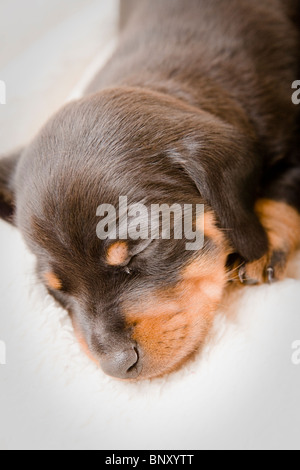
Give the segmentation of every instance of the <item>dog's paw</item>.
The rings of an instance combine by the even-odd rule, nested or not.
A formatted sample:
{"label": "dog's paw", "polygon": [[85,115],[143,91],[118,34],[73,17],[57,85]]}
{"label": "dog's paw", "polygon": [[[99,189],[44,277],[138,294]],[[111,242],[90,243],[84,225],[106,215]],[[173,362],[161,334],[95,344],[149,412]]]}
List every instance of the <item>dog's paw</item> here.
{"label": "dog's paw", "polygon": [[239,269],[239,279],[242,284],[251,285],[270,283],[284,279],[286,275],[288,263],[291,257],[300,245],[300,216],[298,212],[290,206],[284,203],[267,200],[259,200],[256,206],[256,210],[263,225],[268,235],[269,243],[269,252],[259,260],[249,263],[244,263]]}
{"label": "dog's paw", "polygon": [[255,285],[260,284],[267,283],[271,284],[276,281],[282,280],[286,277],[286,272],[289,259],[289,253],[277,251],[271,252],[269,254],[258,260],[254,262],[250,263],[244,263],[239,269],[239,279],[242,284],[249,285]]}

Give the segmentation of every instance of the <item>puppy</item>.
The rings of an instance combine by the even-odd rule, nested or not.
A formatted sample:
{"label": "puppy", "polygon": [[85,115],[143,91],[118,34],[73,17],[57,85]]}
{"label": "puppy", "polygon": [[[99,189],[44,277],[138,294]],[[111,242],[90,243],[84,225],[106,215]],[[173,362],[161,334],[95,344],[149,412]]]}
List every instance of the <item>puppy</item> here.
{"label": "puppy", "polygon": [[[232,272],[229,267],[235,262],[242,265],[238,277],[242,283],[262,283],[284,278],[287,262],[300,243],[300,211],[299,110],[291,101],[291,87],[299,72],[299,0],[146,0],[130,1],[122,0],[123,18],[119,45],[112,58],[91,84],[83,98],[64,107],[44,126],[30,145],[3,158],[0,164],[0,216],[17,226],[31,251],[37,256],[37,274],[52,296],[70,313],[76,333],[87,351],[109,375],[123,379],[146,379],[168,373],[178,368],[204,341]],[[193,227],[204,232],[204,245],[199,250],[186,250],[186,238],[168,237],[125,239],[120,236],[101,239],[96,235],[100,204],[119,209],[121,196],[131,205],[142,203],[147,209],[156,204],[177,205],[205,205],[204,222],[193,218]]]}

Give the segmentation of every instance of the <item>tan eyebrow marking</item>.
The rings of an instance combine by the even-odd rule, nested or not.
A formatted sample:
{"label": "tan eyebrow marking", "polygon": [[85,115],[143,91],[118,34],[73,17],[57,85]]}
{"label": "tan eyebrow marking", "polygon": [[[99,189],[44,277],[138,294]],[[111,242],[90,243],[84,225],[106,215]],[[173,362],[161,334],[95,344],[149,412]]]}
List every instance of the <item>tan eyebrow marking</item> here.
{"label": "tan eyebrow marking", "polygon": [[107,252],[106,260],[109,265],[112,266],[120,266],[126,262],[129,256],[129,251],[127,243],[123,241],[118,241],[110,246]]}
{"label": "tan eyebrow marking", "polygon": [[44,278],[48,286],[49,287],[54,290],[61,290],[62,288],[62,283],[60,279],[52,272],[49,272],[44,274]]}

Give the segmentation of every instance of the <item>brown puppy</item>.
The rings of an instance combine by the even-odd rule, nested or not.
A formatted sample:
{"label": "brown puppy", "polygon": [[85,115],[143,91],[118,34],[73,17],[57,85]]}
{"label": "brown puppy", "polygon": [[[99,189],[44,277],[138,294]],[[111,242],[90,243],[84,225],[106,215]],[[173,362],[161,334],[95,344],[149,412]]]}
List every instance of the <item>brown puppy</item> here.
{"label": "brown puppy", "polygon": [[[241,281],[258,282],[284,277],[286,263],[300,242],[300,214],[299,110],[291,102],[291,86],[299,70],[298,0],[141,0],[128,3],[122,0],[125,13],[119,47],[112,58],[91,85],[84,98],[67,105],[51,119],[27,148],[3,159],[0,164],[0,215],[20,229],[29,247],[37,257],[37,272],[50,292],[70,313],[77,333],[84,346],[108,374],[125,379],[148,378],[174,370],[200,345],[209,330],[229,277],[229,266],[237,259],[244,264],[239,273]],[[188,236],[177,237],[174,222],[168,238],[144,236],[126,239],[122,235],[121,196],[130,204],[142,204],[147,210],[158,204],[183,208],[189,205],[205,204],[204,219],[193,217],[193,228],[204,234],[204,245],[196,250],[187,250]],[[98,208],[102,204],[118,213],[116,236],[99,237],[99,221],[106,213]],[[138,211],[130,220],[138,219],[140,228],[145,220]]]}

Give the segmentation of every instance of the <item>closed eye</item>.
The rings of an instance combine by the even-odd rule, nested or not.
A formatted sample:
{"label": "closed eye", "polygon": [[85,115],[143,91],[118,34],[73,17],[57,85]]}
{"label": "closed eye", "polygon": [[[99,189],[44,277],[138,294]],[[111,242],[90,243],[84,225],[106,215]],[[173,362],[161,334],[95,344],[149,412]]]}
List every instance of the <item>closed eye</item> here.
{"label": "closed eye", "polygon": [[127,266],[125,267],[124,268],[124,272],[130,276],[133,274],[133,269],[132,269]]}

